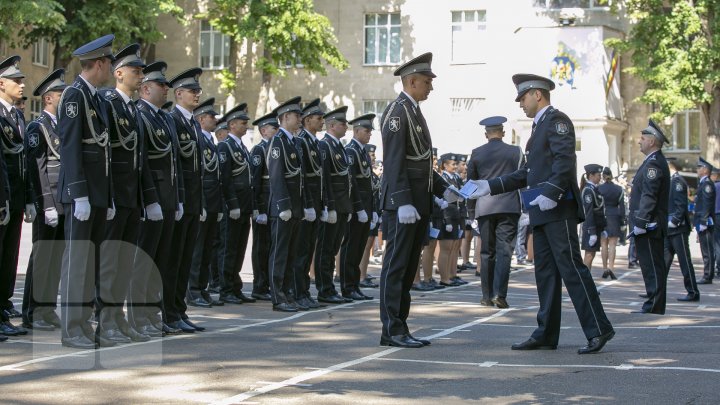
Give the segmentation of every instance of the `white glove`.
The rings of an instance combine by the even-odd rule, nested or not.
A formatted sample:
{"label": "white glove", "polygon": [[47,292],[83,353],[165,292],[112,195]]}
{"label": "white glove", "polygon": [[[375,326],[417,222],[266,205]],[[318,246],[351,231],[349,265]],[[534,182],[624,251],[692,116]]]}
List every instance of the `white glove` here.
{"label": "white glove", "polygon": [[446,232],[452,232],[453,228],[453,225],[452,224],[449,224],[445,225],[445,228]]}
{"label": "white glove", "polygon": [[668,222],[668,228],[677,228],[677,224],[676,226],[670,219]]}
{"label": "white glove", "polygon": [[258,216],[259,214],[259,211],[257,210],[253,210],[251,216],[254,221]]}
{"label": "white glove", "polygon": [[241,215],[241,209],[239,208],[234,208],[236,209],[231,209],[228,214],[230,219],[235,220],[239,219]]}
{"label": "white glove", "polygon": [[348,222],[350,222],[352,218],[352,214],[348,214],[347,221]]}
{"label": "white glove", "polygon": [[292,216],[292,211],[288,209],[283,211],[279,214],[279,218],[284,221],[288,221]]}
{"label": "white glove", "polygon": [[116,211],[114,201],[112,201],[112,207],[107,209],[106,214],[106,220],[109,221],[113,220],[116,214]]}
{"label": "white glove", "polygon": [[312,208],[305,208],[304,211],[304,215],[303,220],[310,222],[311,222],[315,221],[317,217],[316,214],[315,210]]}
{"label": "white glove", "polygon": [[91,206],[90,206],[88,197],[81,197],[73,200],[75,201],[74,216],[78,221],[86,221],[89,219],[91,211]]}
{"label": "white glove", "polygon": [[362,210],[357,212],[358,217],[358,221],[361,223],[367,223],[369,218],[367,212],[364,210]]}
{"label": "white glove", "polygon": [[699,232],[703,232],[707,230],[707,226],[705,225],[698,225],[698,230]]}
{"label": "white glove", "polygon": [[327,208],[324,208],[320,215],[320,221],[323,222],[327,222],[328,220],[328,212]]}
{"label": "white glove", "polygon": [[459,202],[458,201],[462,202],[464,199],[456,193],[458,190],[455,186],[451,185],[446,188],[446,189],[443,194],[443,199],[449,203]]}
{"label": "white glove", "polygon": [[633,234],[635,235],[639,235],[647,233],[647,230],[643,228],[640,228],[636,226],[634,226],[633,230]]}
{"label": "white glove", "polygon": [[337,211],[333,210],[329,210],[331,211],[328,211],[327,222],[331,224],[335,224],[337,221]]}
{"label": "white glove", "polygon": [[379,215],[375,212],[372,212],[372,222],[378,223],[380,219]]}
{"label": "white glove", "polygon": [[378,217],[378,224],[382,224],[383,220],[382,221],[382,217],[380,214]]}
{"label": "white glove", "polygon": [[267,224],[268,221],[267,214],[258,214],[258,215],[255,220],[256,220],[257,223],[263,225]]}
{"label": "white glove", "polygon": [[219,214],[218,212],[217,218],[217,222],[221,222],[223,218],[224,215],[221,211]]}
{"label": "white glove", "polygon": [[434,197],[434,200],[436,204],[441,209],[445,209],[447,208],[449,204],[448,201],[445,200],[437,197]]}
{"label": "white glove", "polygon": [[471,199],[476,199],[490,194],[490,189],[489,184],[487,180],[469,180],[477,186],[477,188],[469,197]]}
{"label": "white glove", "polygon": [[608,238],[608,234],[607,231],[602,231],[601,233],[601,237],[606,239]]}
{"label": "white glove", "polygon": [[24,221],[27,223],[32,223],[37,215],[37,213],[34,204],[26,204],[24,213],[25,215]]}
{"label": "white glove", "polygon": [[590,246],[594,246],[596,244],[597,240],[597,235],[593,235],[595,234],[589,236],[588,245]]}
{"label": "white glove", "polygon": [[465,225],[468,226],[472,226],[473,220],[469,219],[466,219],[465,221]]}
{"label": "white glove", "polygon": [[57,210],[53,207],[54,208],[49,208],[44,211],[44,220],[45,224],[51,227],[56,227],[58,224],[58,214]]}
{"label": "white glove", "polygon": [[0,207],[0,217],[3,219],[0,219],[0,226],[4,226],[8,224],[10,220],[9,205],[9,200],[8,202],[6,199],[4,207]]}
{"label": "white glove", "polygon": [[180,221],[182,218],[184,214],[183,203],[179,203],[178,206],[178,210],[176,210],[175,219],[176,221]]}
{"label": "white glove", "polygon": [[413,205],[408,204],[398,207],[398,219],[399,223],[406,224],[412,224],[421,218],[419,214]]}
{"label": "white glove", "polygon": [[542,195],[540,195],[530,202],[530,206],[538,206],[541,211],[547,211],[552,209],[557,206],[557,202],[546,197]]}
{"label": "white glove", "polygon": [[207,218],[207,213],[205,208],[203,208],[202,211],[200,218],[200,222],[205,222]]}
{"label": "white glove", "polygon": [[159,221],[163,220],[163,216],[161,207],[160,207],[159,203],[154,203],[147,205],[145,208],[146,214],[146,218],[151,221]]}

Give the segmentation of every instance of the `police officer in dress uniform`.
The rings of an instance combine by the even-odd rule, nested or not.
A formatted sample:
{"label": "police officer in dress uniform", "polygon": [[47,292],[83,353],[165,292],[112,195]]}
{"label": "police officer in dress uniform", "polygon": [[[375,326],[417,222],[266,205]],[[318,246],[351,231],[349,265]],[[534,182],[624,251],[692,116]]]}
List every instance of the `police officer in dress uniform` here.
{"label": "police officer in dress uniform", "polygon": [[372,184],[372,169],[370,157],[364,147],[370,140],[375,114],[366,114],[355,118],[348,123],[353,126],[353,139],[347,144],[345,148],[353,189],[350,193],[357,195],[353,207],[352,217],[347,226],[340,250],[340,279],[342,296],[356,300],[369,300],[374,298],[363,293],[359,286],[361,279],[360,264],[371,226],[375,227],[378,221],[378,216],[375,211]]}
{"label": "police officer in dress uniform", "polygon": [[228,139],[218,145],[223,192],[228,212],[228,221],[226,226],[224,255],[222,259],[220,301],[228,303],[241,304],[245,302],[256,302],[255,298],[247,297],[242,291],[243,283],[240,276],[247,246],[249,237],[253,207],[252,173],[250,153],[242,142],[242,138],[246,133],[248,128],[247,103],[242,103],[226,113],[222,120],[228,123],[229,131]]}
{"label": "police officer in dress uniform", "polygon": [[662,144],[669,142],[657,125],[651,119],[647,128],[641,131],[640,150],[647,156],[633,177],[629,209],[633,225],[632,235],[635,239],[637,254],[648,296],[646,301],[637,313],[644,313],[665,314],[666,290],[668,269],[664,256],[664,240],[667,233],[668,203],[668,197],[670,190],[670,175],[667,163],[661,150]]}
{"label": "police officer in dress uniform", "polygon": [[704,277],[697,283],[702,284],[711,284],[714,277],[715,265],[714,237],[713,237],[715,217],[715,208],[716,192],[714,183],[709,176],[712,172],[713,166],[703,158],[699,156],[697,167],[697,172],[699,180],[695,200],[695,208],[693,218],[693,224],[698,235],[698,241],[700,244],[704,270]]}
{"label": "police officer in dress uniform", "polygon": [[140,57],[140,45],[136,43],[125,48],[115,55],[113,65],[117,88],[110,90],[100,90],[101,96],[108,101],[110,142],[112,153],[111,169],[113,181],[114,207],[109,210],[104,243],[101,251],[99,276],[97,282],[96,313],[99,335],[117,343],[148,341],[150,337],[134,330],[126,321],[123,306],[131,280],[133,264],[140,224],[141,210],[145,210],[147,220],[157,221],[162,219],[162,213],[157,194],[148,165],[147,153],[139,116],[132,97],[139,88],[144,76],[142,70],[146,65]]}
{"label": "police officer in dress uniform", "polygon": [[148,165],[157,194],[163,217],[158,221],[151,221],[146,218],[141,223],[132,273],[131,285],[128,297],[128,319],[135,330],[152,337],[158,337],[166,333],[177,333],[181,331],[164,323],[157,313],[162,308],[162,289],[167,275],[170,257],[179,254],[172,250],[172,236],[176,220],[182,213],[182,202],[184,201],[182,168],[179,161],[179,145],[173,118],[161,108],[166,102],[168,91],[171,85],[164,76],[168,65],[162,61],[157,61],[148,65],[143,69],[144,77],[139,91],[140,99],[136,104],[141,120],[148,160]]}
{"label": "police officer in dress uniform", "polygon": [[625,195],[623,187],[613,182],[613,174],[609,167],[604,167],[602,174],[604,181],[598,187],[598,191],[603,197],[605,209],[605,218],[606,222],[605,235],[601,239],[601,253],[604,271],[602,277],[616,279],[613,271],[614,269],[616,253],[616,245],[621,234],[624,235],[627,223],[625,203]]}
{"label": "police officer in dress uniform", "polygon": [[192,113],[199,124],[204,137],[203,161],[204,159],[203,190],[206,206],[207,217],[205,221],[200,223],[198,234],[192,257],[188,288],[186,300],[188,305],[202,307],[220,306],[225,304],[211,297],[207,289],[209,280],[210,264],[214,253],[213,246],[218,230],[218,223],[223,220],[224,201],[222,195],[220,165],[214,138],[211,133],[216,127],[218,114],[214,109],[215,98],[211,97],[200,104]]}
{"label": "police officer in dress uniform", "polygon": [[432,167],[432,142],[429,130],[418,103],[426,99],[433,88],[432,81],[435,76],[431,69],[432,53],[426,53],[407,62],[395,70],[394,75],[402,78],[403,90],[395,101],[388,106],[382,115],[381,126],[385,166],[382,180],[380,206],[383,211],[383,234],[387,240],[380,281],[380,317],[382,322],[381,345],[418,348],[430,344],[428,340],[414,338],[409,331],[407,323],[410,307],[410,291],[417,268],[424,240],[428,231],[429,216],[432,209],[432,195],[445,196],[451,203],[455,201],[453,191],[447,191],[448,185]]}
{"label": "police officer in dress uniform", "polygon": [[200,223],[206,221],[207,215],[203,190],[203,179],[205,160],[205,138],[197,121],[191,112],[199,106],[199,98],[203,91],[198,81],[203,69],[191,68],[179,74],[170,80],[175,96],[175,106],[170,114],[173,119],[179,143],[179,158],[182,171],[185,198],[182,204],[182,215],[177,220],[172,238],[172,248],[175,254],[171,256],[167,279],[168,285],[163,284],[163,315],[168,326],[178,329],[186,333],[192,333],[196,331],[204,331],[204,327],[196,325],[187,317],[185,299],[187,291],[191,263]]}
{"label": "police officer in dress uniform", "polygon": [[606,316],[590,272],[582,262],[576,228],[583,215],[576,175],[575,135],[573,124],[567,116],[550,105],[550,92],[555,86],[554,82],[544,77],[531,74],[516,74],[512,78],[517,90],[516,100],[528,117],[533,119],[532,134],[526,146],[526,164],[517,171],[494,179],[474,181],[479,188],[472,198],[488,194],[498,194],[527,187],[523,199],[529,198],[528,205],[530,224],[533,228],[535,259],[535,275],[540,305],[537,317],[538,327],[526,341],[512,345],[512,350],[556,349],[560,333],[562,285],[564,281],[589,344],[578,350],[579,355],[600,351],[615,333]]}
{"label": "police officer in dress uniform", "polygon": [[364,145],[365,150],[370,158],[371,164],[371,178],[373,205],[374,209],[373,214],[373,218],[377,218],[375,222],[371,221],[368,237],[360,267],[360,278],[359,287],[366,288],[377,288],[380,286],[373,282],[371,277],[367,276],[367,269],[371,255],[372,255],[375,241],[379,234],[379,230],[381,223],[382,211],[379,209],[380,205],[380,178],[373,169],[375,166],[376,161],[375,154],[377,146],[369,143]]}
{"label": "police officer in dress uniform", "polygon": [[[584,216],[585,220],[582,224],[582,228],[581,249],[585,251],[584,262],[587,267],[592,271],[592,262],[596,254],[601,248],[601,239],[607,235],[606,229],[605,206],[603,196],[598,192],[598,187],[601,177],[603,166],[596,164],[589,164],[584,166],[586,183],[581,192]],[[606,269],[603,274],[603,278],[611,277],[612,279],[616,279],[615,274]]]}
{"label": "police officer in dress uniform", "polygon": [[109,106],[98,92],[98,87],[111,78],[113,55],[111,49],[114,36],[110,34],[97,39],[75,50],[73,56],[79,57],[82,71],[73,84],[64,90],[58,109],[58,132],[61,138],[60,154],[62,158],[58,186],[58,196],[66,213],[65,230],[66,247],[63,255],[61,277],[61,293],[62,345],[70,347],[84,349],[95,348],[96,344],[102,346],[115,346],[114,342],[95,334],[90,322],[94,297],[95,277],[100,246],[104,240],[108,209],[112,207],[112,180],[110,166]]}
{"label": "police officer in dress uniform", "polygon": [[[481,260],[480,268],[481,284],[483,295],[480,303],[486,305],[496,305],[500,308],[509,308],[506,298],[510,273],[512,255],[521,209],[519,196],[517,190],[497,195],[478,198],[475,204],[474,213],[478,223],[480,237],[482,241],[480,254]],[[487,143],[473,150],[467,165],[467,179],[472,180],[493,178],[517,171],[525,162],[525,157],[520,147],[507,144],[502,140],[505,134],[503,123],[507,121],[507,117],[493,116],[484,119],[479,123],[485,127]]]}
{"label": "police officer in dress uniform", "polygon": [[292,289],[294,285],[292,266],[297,255],[299,220],[315,221],[316,212],[312,208],[303,189],[303,172],[301,151],[295,137],[300,128],[302,110],[300,106],[301,97],[294,97],[277,107],[275,111],[280,125],[279,130],[270,142],[266,159],[270,184],[269,217],[271,240],[269,267],[270,286],[273,306],[273,310],[285,312],[298,312]]}
{"label": "police officer in dress uniform", "polygon": [[[209,281],[208,292],[219,293],[220,289],[220,265],[222,260],[224,245],[224,241],[227,219],[227,207],[223,203],[223,215],[218,224],[216,233],[212,247],[212,255],[210,263]],[[227,124],[221,119],[217,121],[217,125],[215,129],[214,136],[216,143],[224,141],[227,137],[229,132]],[[222,304],[220,301],[213,301]]]}
{"label": "police officer in dress uniform", "polygon": [[[32,202],[30,186],[26,181],[25,154],[23,139],[25,135],[25,120],[22,111],[15,107],[16,103],[22,99],[24,90],[24,75],[18,68],[20,56],[13,56],[0,63],[0,119],[2,158],[6,170],[3,182],[9,185],[8,197],[2,200],[2,205],[8,213],[7,223],[0,223],[0,313],[0,334],[13,335],[28,333],[23,328],[13,326],[7,318],[21,316],[20,312],[15,309],[11,299],[14,293],[21,232],[24,210],[26,222],[32,222],[36,215],[36,209]],[[9,205],[4,203],[9,200]]]}
{"label": "police officer in dress uniform", "polygon": [[301,117],[302,125],[300,132],[297,138],[302,151],[305,189],[316,213],[316,219],[312,221],[300,221],[299,238],[296,261],[293,265],[293,269],[295,285],[294,289],[296,305],[313,309],[323,307],[310,295],[310,268],[318,237],[320,222],[317,214],[322,212],[324,207],[323,170],[321,155],[316,135],[318,131],[322,130],[324,122],[323,116],[324,112],[320,106],[320,99],[316,99],[304,106]]}
{"label": "police officer in dress uniform", "polygon": [[346,117],[347,107],[343,106],[327,113],[323,116],[326,126],[326,135],[320,143],[320,150],[323,167],[326,195],[325,202],[326,206],[321,215],[321,222],[315,254],[315,271],[316,287],[318,291],[318,302],[336,303],[353,302],[352,298],[339,296],[333,282],[333,275],[335,268],[335,258],[339,251],[348,221],[357,201],[357,194],[353,193],[351,182],[355,180],[350,176],[348,156],[340,140],[345,134],[347,127],[347,121]]}
{"label": "police officer in dress uniform", "polygon": [[32,188],[32,200],[41,214],[33,223],[32,239],[33,246],[26,273],[22,309],[24,327],[37,330],[50,331],[61,326],[60,320],[55,312],[64,244],[64,236],[63,232],[65,217],[62,207],[57,198],[57,183],[60,166],[60,137],[56,130],[57,124],[57,107],[63,90],[67,87],[64,81],[64,69],[57,69],[45,78],[33,91],[34,96],[41,97],[44,108],[38,119],[28,124],[25,139],[27,178]]}
{"label": "police officer in dress uniform", "polygon": [[271,301],[269,276],[270,230],[268,223],[268,218],[270,195],[270,186],[267,159],[269,141],[278,132],[279,126],[276,113],[274,111],[256,120],[251,124],[258,127],[262,139],[251,151],[252,175],[252,183],[254,204],[252,229],[253,233],[253,243],[251,255],[253,271],[253,288],[251,296],[258,300]]}
{"label": "police officer in dress uniform", "polygon": [[671,180],[668,207],[669,211],[668,220],[668,230],[664,245],[664,255],[667,268],[669,269],[673,261],[674,256],[677,255],[679,267],[683,276],[684,285],[687,292],[686,296],[677,298],[678,301],[699,301],[700,295],[690,254],[688,237],[691,230],[691,223],[688,210],[688,186],[685,180],[679,173],[679,169],[676,158],[666,158],[671,176]]}

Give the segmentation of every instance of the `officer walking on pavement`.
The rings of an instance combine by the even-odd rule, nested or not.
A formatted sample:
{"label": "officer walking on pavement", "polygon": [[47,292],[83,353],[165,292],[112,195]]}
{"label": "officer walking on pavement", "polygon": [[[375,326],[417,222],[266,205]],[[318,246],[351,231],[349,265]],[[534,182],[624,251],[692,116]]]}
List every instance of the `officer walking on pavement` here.
{"label": "officer walking on pavement", "polygon": [[698,157],[697,172],[699,180],[695,201],[695,208],[693,218],[693,224],[697,232],[703,260],[704,274],[703,278],[697,283],[701,284],[711,284],[714,277],[715,265],[716,258],[714,248],[714,232],[716,191],[714,182],[709,177],[714,167],[702,157]]}
{"label": "officer walking on pavement", "polygon": [[491,194],[498,194],[527,187],[524,191],[523,202],[527,201],[534,242],[535,260],[535,275],[540,305],[537,316],[538,326],[528,340],[513,345],[512,350],[553,350],[557,348],[560,333],[562,304],[562,285],[563,281],[572,301],[587,340],[587,345],[578,350],[578,354],[599,352],[615,333],[605,313],[589,269],[583,264],[576,230],[578,221],[584,220],[576,176],[575,134],[572,122],[566,115],[550,105],[550,91],[554,89],[555,83],[547,78],[531,74],[516,74],[512,78],[517,90],[516,100],[528,118],[533,118],[532,132],[525,149],[527,163],[515,172],[489,180],[479,180],[473,181],[479,188],[470,198]]}
{"label": "officer walking on pavement", "polygon": [[633,312],[640,313],[665,314],[666,292],[668,270],[664,255],[664,240],[667,234],[668,198],[670,191],[670,175],[667,162],[661,150],[663,143],[668,143],[667,139],[656,124],[650,120],[647,128],[641,131],[640,148],[646,158],[638,169],[632,181],[629,210],[633,225],[632,235],[635,239],[638,259],[643,276],[648,297],[640,310]]}

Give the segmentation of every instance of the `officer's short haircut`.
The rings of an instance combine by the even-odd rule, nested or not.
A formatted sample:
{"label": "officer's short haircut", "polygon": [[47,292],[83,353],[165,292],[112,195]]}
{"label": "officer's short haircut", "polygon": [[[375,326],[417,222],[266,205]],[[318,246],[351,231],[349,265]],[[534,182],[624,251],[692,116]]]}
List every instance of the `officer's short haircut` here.
{"label": "officer's short haircut", "polygon": [[550,91],[546,89],[534,89],[542,94],[543,98],[550,102],[551,97],[550,96]]}
{"label": "officer's short haircut", "polygon": [[91,59],[85,60],[80,60],[80,65],[83,71],[86,71],[92,69],[96,61],[101,60],[106,57],[102,57],[100,58]]}

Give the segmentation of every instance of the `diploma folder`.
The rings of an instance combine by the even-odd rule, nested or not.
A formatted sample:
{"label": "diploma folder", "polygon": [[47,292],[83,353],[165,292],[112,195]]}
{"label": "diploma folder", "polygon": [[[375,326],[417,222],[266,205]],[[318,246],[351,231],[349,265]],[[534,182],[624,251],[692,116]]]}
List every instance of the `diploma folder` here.
{"label": "diploma folder", "polygon": [[[538,197],[541,193],[543,189],[542,183],[537,186],[532,188],[522,189],[520,191],[523,205],[526,209],[530,209],[530,203]],[[566,191],[563,196],[562,200],[572,200],[574,199],[573,195],[571,191]]]}

